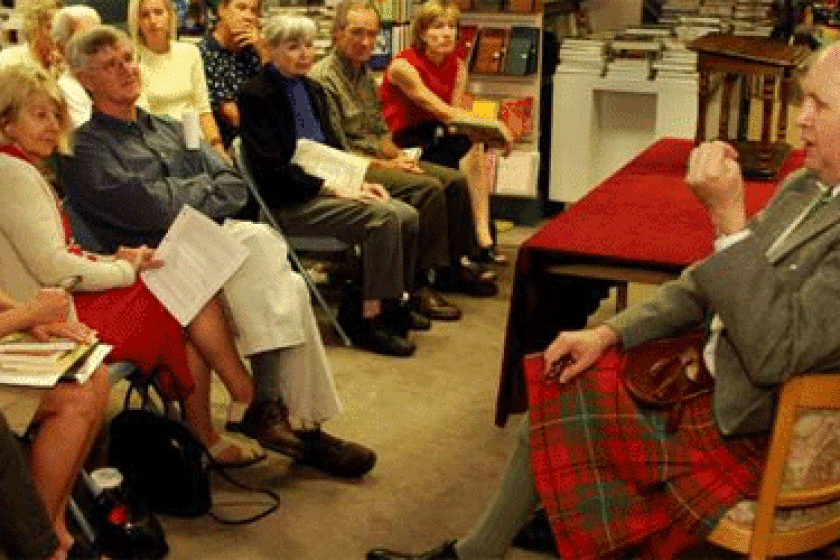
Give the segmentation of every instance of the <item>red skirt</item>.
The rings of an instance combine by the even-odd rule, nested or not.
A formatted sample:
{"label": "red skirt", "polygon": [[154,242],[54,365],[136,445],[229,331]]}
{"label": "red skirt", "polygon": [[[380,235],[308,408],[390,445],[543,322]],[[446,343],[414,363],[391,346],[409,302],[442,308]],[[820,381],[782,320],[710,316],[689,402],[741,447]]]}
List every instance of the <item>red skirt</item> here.
{"label": "red skirt", "polygon": [[185,331],[152,294],[140,280],[131,286],[98,292],[75,292],[73,296],[79,321],[96,330],[100,339],[114,347],[106,361],[110,363],[124,361],[133,362],[146,376],[158,369],[160,386],[167,396],[184,398],[194,390],[194,383],[187,363]]}
{"label": "red skirt", "polygon": [[666,434],[664,414],[640,408],[625,390],[621,374],[625,363],[620,351],[610,351],[601,358],[594,369],[565,386],[544,383],[542,375],[529,370],[528,386],[531,424],[530,449],[535,486],[546,509],[561,557],[572,560],[612,557],[626,550],[638,549],[650,558],[671,559],[697,545],[712,530],[729,507],[755,493],[763,467],[767,437],[722,439],[713,420],[710,394],[685,404],[678,431]]}

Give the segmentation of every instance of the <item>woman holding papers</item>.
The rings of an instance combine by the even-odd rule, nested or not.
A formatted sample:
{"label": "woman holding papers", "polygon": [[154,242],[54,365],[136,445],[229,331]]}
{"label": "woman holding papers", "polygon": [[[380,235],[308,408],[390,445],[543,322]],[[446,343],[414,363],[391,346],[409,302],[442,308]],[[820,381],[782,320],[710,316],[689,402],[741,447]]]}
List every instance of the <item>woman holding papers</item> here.
{"label": "woman holding papers", "polygon": [[[489,179],[485,173],[483,146],[465,134],[448,134],[445,123],[458,119],[474,119],[473,115],[463,108],[468,78],[466,63],[455,54],[459,14],[456,4],[443,4],[435,0],[429,0],[420,6],[415,15],[412,30],[413,44],[394,59],[386,71],[379,91],[383,115],[394,136],[394,143],[403,148],[418,146],[422,148],[422,160],[454,168],[461,168],[467,178],[470,191],[477,236],[481,250],[474,260],[483,263],[505,263],[505,258],[495,252],[490,222]],[[495,121],[505,138],[505,151],[509,151],[512,135],[501,121]]]}
{"label": "woman holding papers", "polygon": [[[73,382],[60,383],[47,391],[17,390],[7,386],[0,386],[0,395],[18,404],[30,404],[34,413],[29,429],[34,435],[27,454],[29,475],[20,468],[19,453],[8,437],[8,427],[4,418],[0,417],[3,465],[0,472],[0,532],[10,557],[43,558],[63,558],[73,544],[73,538],[67,528],[64,516],[69,496],[77,476],[99,430],[108,404],[109,388],[107,370],[101,366],[84,384]],[[96,339],[96,333],[84,324],[68,320],[71,299],[62,289],[39,289],[32,297],[22,302],[14,301],[0,290],[0,336],[19,331],[29,331],[40,337],[53,335],[72,338],[83,343],[89,343]]]}
{"label": "woman holding papers", "polygon": [[67,129],[68,121],[66,106],[53,81],[41,71],[22,67],[13,67],[0,71],[0,244],[0,284],[16,298],[23,299],[42,286],[65,286],[74,288],[73,302],[78,319],[98,332],[101,339],[114,347],[107,360],[132,362],[148,375],[158,369],[165,390],[171,395],[185,399],[187,418],[218,462],[235,465],[250,464],[266,456],[256,442],[221,437],[212,426],[209,413],[209,370],[215,370],[230,392],[236,410],[247,408],[254,394],[250,378],[236,351],[227,321],[217,298],[212,299],[186,328],[182,328],[138,279],[138,272],[162,265],[148,248],[122,248],[110,257],[82,253],[69,241],[69,229],[65,228],[56,195],[39,170],[44,159],[53,154]]}

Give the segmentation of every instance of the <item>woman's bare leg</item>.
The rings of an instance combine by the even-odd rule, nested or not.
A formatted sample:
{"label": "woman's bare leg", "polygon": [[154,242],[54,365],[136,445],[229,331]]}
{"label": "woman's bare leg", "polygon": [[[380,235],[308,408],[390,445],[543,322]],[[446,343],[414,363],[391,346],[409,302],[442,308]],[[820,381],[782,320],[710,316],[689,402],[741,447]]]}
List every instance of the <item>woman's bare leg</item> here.
{"label": "woman's bare leg", "polygon": [[220,296],[216,294],[205,306],[187,327],[190,340],[208,366],[218,374],[231,396],[232,400],[236,403],[247,405],[253,400],[253,385],[249,374],[243,363],[235,346],[231,329],[221,303]]}
{"label": "woman's bare leg", "polygon": [[466,177],[474,219],[478,244],[480,248],[490,247],[493,243],[490,226],[490,191],[489,178],[485,172],[484,157],[484,148],[482,144],[475,144],[460,162],[460,169]]}
{"label": "woman's bare leg", "polygon": [[206,446],[210,447],[220,438],[212,423],[210,404],[211,380],[211,372],[203,358],[193,344],[187,342],[186,349],[188,366],[192,374],[195,390],[184,400],[186,421],[195,431],[199,438]]}
{"label": "woman's bare leg", "polygon": [[63,545],[73,541],[66,526],[64,515],[72,488],[77,477],[101,427],[103,417],[108,405],[109,387],[107,367],[100,367],[84,385],[69,383],[57,385],[46,395],[36,416],[40,424],[29,454],[30,466],[36,488],[49,518],[53,520],[56,533]]}

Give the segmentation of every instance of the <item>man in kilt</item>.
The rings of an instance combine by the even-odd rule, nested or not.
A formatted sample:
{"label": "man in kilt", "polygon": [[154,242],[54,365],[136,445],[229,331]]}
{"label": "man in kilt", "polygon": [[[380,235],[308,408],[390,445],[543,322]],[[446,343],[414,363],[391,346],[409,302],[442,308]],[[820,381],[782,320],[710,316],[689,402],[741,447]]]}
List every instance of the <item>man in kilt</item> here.
{"label": "man in kilt", "polygon": [[[679,279],[662,285],[647,302],[619,314],[599,327],[559,334],[544,352],[544,367],[527,371],[530,408],[501,484],[481,518],[466,536],[419,555],[373,549],[367,559],[500,559],[539,503],[543,503],[560,557],[570,560],[625,557],[660,559],[677,557],[703,540],[730,506],[757,493],[778,389],[792,374],[840,368],[840,175],[840,46],[832,46],[818,55],[803,83],[804,102],[797,120],[806,153],[805,168],[789,177],[762,213],[748,223],[744,205],[744,187],[735,149],[718,140],[693,149],[685,181],[708,212],[716,231],[715,254],[687,269]],[[626,390],[624,382],[625,351],[651,340],[675,336],[708,324],[702,358],[715,380],[713,392],[686,402],[676,426],[668,423],[665,413],[639,405]]]}

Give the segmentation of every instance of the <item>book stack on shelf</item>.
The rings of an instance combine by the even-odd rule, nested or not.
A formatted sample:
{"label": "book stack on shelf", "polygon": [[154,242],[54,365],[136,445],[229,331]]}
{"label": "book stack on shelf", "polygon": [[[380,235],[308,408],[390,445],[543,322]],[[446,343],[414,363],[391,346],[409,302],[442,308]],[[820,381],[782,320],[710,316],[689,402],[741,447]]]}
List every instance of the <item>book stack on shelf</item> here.
{"label": "book stack on shelf", "polygon": [[563,40],[559,50],[557,72],[570,73],[580,73],[598,75],[602,75],[606,64],[605,56],[606,52],[605,41],[593,39],[576,39],[568,38]]}
{"label": "book stack on shelf", "polygon": [[663,48],[661,40],[653,38],[642,38],[635,36],[620,35],[609,43],[610,57],[606,67],[606,76],[617,77],[632,80],[645,80],[651,78],[651,62],[658,58]]}
{"label": "book stack on shelf", "polygon": [[663,25],[668,25],[675,26],[679,24],[680,18],[689,16],[696,16],[699,14],[700,0],[666,0],[661,7],[661,14],[658,22]]}
{"label": "book stack on shelf", "polygon": [[487,12],[491,13],[495,12],[518,13],[535,13],[541,10],[542,0],[457,0],[456,4],[461,12]]}
{"label": "book stack on shelf", "polygon": [[773,5],[772,0],[737,0],[733,13],[733,17],[731,23],[733,35],[747,36],[770,37],[773,29]]}
{"label": "book stack on shelf", "polygon": [[733,15],[734,8],[737,0],[707,0],[698,8],[698,15],[701,17],[712,17],[724,19],[730,19]]}
{"label": "book stack on shelf", "polygon": [[727,27],[722,19],[717,17],[682,16],[679,21],[679,25],[675,26],[675,31],[677,38],[686,43],[710,33],[717,33],[726,31]]}
{"label": "book stack on shelf", "polygon": [[697,71],[697,53],[695,52],[683,49],[665,49],[660,58],[651,64],[655,72],[655,79],[661,81],[697,82],[699,79],[699,75]]}

